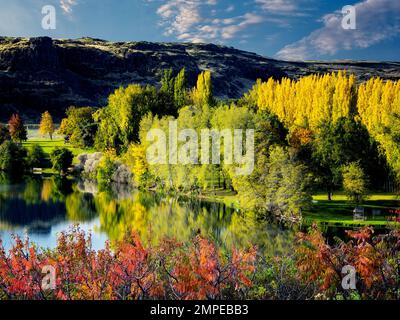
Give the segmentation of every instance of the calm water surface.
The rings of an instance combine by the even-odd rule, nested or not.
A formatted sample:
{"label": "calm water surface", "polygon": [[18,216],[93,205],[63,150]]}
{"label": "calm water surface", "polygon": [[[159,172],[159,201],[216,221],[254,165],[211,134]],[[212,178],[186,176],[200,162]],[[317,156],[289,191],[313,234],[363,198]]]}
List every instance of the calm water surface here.
{"label": "calm water surface", "polygon": [[245,216],[233,209],[217,203],[183,200],[172,198],[163,198],[154,194],[129,190],[123,188],[110,190],[106,192],[98,192],[96,186],[88,182],[75,182],[54,177],[42,179],[34,177],[20,184],[0,183],[0,237],[7,250],[13,244],[13,235],[27,237],[41,247],[56,247],[58,234],[78,223],[83,230],[92,233],[92,242],[95,249],[103,248],[106,241],[120,240],[128,230],[134,230],[139,233],[144,242],[156,243],[166,237],[172,237],[185,242],[198,233],[211,238],[223,247],[244,247],[251,243],[256,244],[266,253],[276,255],[284,254],[291,251],[294,237],[294,232],[257,219],[252,216]]}

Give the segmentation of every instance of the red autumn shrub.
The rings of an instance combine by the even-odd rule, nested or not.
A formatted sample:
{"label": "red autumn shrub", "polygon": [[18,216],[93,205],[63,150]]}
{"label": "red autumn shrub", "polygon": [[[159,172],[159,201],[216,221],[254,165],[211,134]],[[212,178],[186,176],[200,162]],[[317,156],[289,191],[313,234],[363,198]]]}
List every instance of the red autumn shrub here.
{"label": "red autumn shrub", "polygon": [[[199,236],[186,243],[181,243],[171,239],[164,239],[158,246],[143,245],[138,235],[134,233],[125,237],[123,241],[113,244],[113,250],[107,243],[104,250],[93,250],[90,238],[78,226],[67,232],[60,233],[56,249],[41,250],[31,244],[16,237],[14,247],[6,253],[0,240],[0,299],[56,299],[73,300],[88,299],[92,300],[161,299],[244,299],[252,298],[289,299],[296,297],[327,298],[400,299],[400,230],[394,230],[386,234],[374,236],[372,228],[348,232],[351,240],[347,242],[340,241],[334,245],[329,245],[320,231],[315,226],[308,234],[299,234],[298,243],[294,244],[294,254],[281,259],[269,259],[257,256],[256,248],[252,247],[248,250],[233,249],[223,253],[211,241]],[[341,285],[343,277],[342,270],[345,265],[353,266],[357,273],[357,284],[355,290],[344,290]],[[45,266],[52,266],[55,271],[55,290],[45,290],[42,284],[45,274],[41,273]]]}
{"label": "red autumn shrub", "polygon": [[214,244],[203,238],[198,236],[194,240],[193,244],[188,249],[181,246],[173,260],[169,260],[170,270],[164,263],[164,268],[169,276],[170,286],[172,289],[174,297],[180,299],[222,299],[225,291],[229,288],[233,289],[237,291],[244,287],[251,286],[251,279],[247,276],[255,271],[256,250],[253,246],[248,252],[233,250],[226,262],[217,249]]}
{"label": "red autumn shrub", "polygon": [[374,230],[368,227],[355,231],[347,231],[351,240],[347,243],[341,242],[332,246],[328,244],[318,229],[314,226],[309,233],[299,235],[299,245],[296,249],[297,263],[299,275],[303,281],[314,281],[319,284],[321,293],[326,297],[335,297],[339,294],[346,298],[352,293],[344,289],[341,283],[343,278],[342,269],[346,266],[353,266],[357,273],[357,283],[355,291],[362,299],[400,299],[400,230],[394,230],[384,235],[373,236]]}
{"label": "red autumn shrub", "polygon": [[[167,238],[158,246],[143,246],[137,234],[133,233],[123,241],[116,243],[112,251],[107,243],[105,249],[97,251],[92,249],[91,238],[77,227],[73,227],[69,232],[60,233],[56,249],[42,251],[29,243],[16,238],[14,247],[7,253],[0,242],[0,299],[61,299],[65,300],[88,299],[189,299],[224,298],[224,291],[236,292],[243,287],[252,285],[248,274],[253,272],[256,253],[254,248],[244,251],[234,249],[226,255],[222,255],[212,242],[197,236],[191,243],[183,244]],[[42,271],[43,267],[51,265],[56,270],[56,290],[43,290],[42,282],[45,275]]]}
{"label": "red autumn shrub", "polygon": [[29,246],[28,242],[23,242],[20,238],[15,238],[15,245],[7,255],[0,240],[0,298],[13,299],[37,299],[44,298],[45,294],[42,292],[41,287],[42,276],[41,271],[42,270],[41,263],[34,247]]}

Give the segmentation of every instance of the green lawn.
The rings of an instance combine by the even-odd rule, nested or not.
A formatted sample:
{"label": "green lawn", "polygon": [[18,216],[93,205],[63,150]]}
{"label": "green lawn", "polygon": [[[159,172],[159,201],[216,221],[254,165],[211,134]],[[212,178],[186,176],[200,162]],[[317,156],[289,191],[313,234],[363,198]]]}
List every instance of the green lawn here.
{"label": "green lawn", "polygon": [[[361,205],[368,213],[373,209],[382,209],[383,215],[377,215],[367,214],[367,221],[353,220],[353,210],[357,205],[348,201],[345,195],[339,193],[334,196],[332,201],[327,201],[327,195],[323,194],[318,194],[313,196],[313,203],[312,208],[304,213],[304,218],[305,224],[311,224],[314,222],[340,226],[360,226],[369,225],[377,227],[383,227],[392,223],[388,221],[389,215],[387,209],[400,208],[400,200],[395,194],[388,194],[378,193],[371,195],[367,201]],[[237,197],[235,193],[230,191],[216,189],[203,192],[201,198],[205,200],[224,203],[228,206],[235,207],[239,206]]]}
{"label": "green lawn", "polygon": [[[33,144],[37,144],[41,146],[47,156],[49,156],[52,151],[57,147],[65,147],[71,150],[75,157],[82,153],[89,153],[94,151],[92,150],[87,150],[79,148],[76,148],[69,144],[64,142],[64,135],[59,135],[56,131],[53,136],[53,139],[50,139],[49,136],[43,137],[40,133],[38,129],[39,125],[30,125],[38,128],[32,128],[28,129],[28,140],[22,143],[25,147],[30,148]],[[57,128],[60,126],[56,123],[55,127]]]}
{"label": "green lawn", "polygon": [[83,149],[77,148],[65,143],[63,139],[56,139],[52,140],[48,139],[34,139],[24,142],[23,145],[29,149],[32,145],[36,144],[42,147],[42,148],[46,154],[47,155],[51,155],[50,154],[55,148],[60,147],[65,147],[71,150],[75,156],[85,152]]}
{"label": "green lawn", "polygon": [[[361,225],[384,226],[389,224],[388,220],[392,216],[387,211],[388,209],[399,208],[400,206],[400,201],[397,195],[391,194],[373,194],[360,206],[366,209],[367,221],[353,220],[353,210],[357,205],[348,201],[344,194],[339,193],[334,195],[332,201],[327,201],[327,195],[323,194],[318,194],[313,197],[314,202],[312,208],[304,214],[304,219],[306,223],[319,222],[330,224],[339,224],[344,226]],[[380,215],[372,215],[371,213],[373,209],[380,209],[383,213]]]}
{"label": "green lawn", "polygon": [[[64,139],[58,138],[52,140],[48,138],[43,138],[33,137],[22,143],[27,148],[33,147],[31,145],[37,144],[42,148],[46,155],[48,160],[51,153],[55,148],[59,147],[63,147],[67,148],[72,151],[75,157],[74,163],[78,163],[77,162],[76,156],[83,153],[87,153],[94,152],[91,150],[87,150],[79,148],[74,147],[69,144],[64,142]],[[49,160],[46,168],[43,168],[45,173],[53,173]]]}
{"label": "green lawn", "polygon": [[[380,215],[367,214],[367,221],[353,220],[353,210],[357,205],[348,201],[345,195],[339,193],[334,196],[332,201],[328,201],[326,194],[318,194],[313,196],[313,203],[312,208],[304,213],[304,220],[305,224],[311,224],[315,222],[330,225],[342,226],[346,227],[371,225],[377,227],[383,227],[392,223],[388,221],[389,216],[386,210],[394,208],[400,208],[400,200],[396,195],[390,194],[374,194],[369,197],[368,201],[361,205],[369,212],[373,209],[381,209],[384,213]],[[201,198],[208,201],[214,201],[223,203],[228,206],[237,208],[239,206],[237,197],[234,192],[217,189],[203,192]]]}
{"label": "green lawn", "polygon": [[[400,199],[397,195],[393,194],[380,193],[371,194],[368,198],[369,201],[376,201],[395,200],[400,200]],[[347,201],[347,197],[344,193],[338,192],[339,193],[334,193],[332,199],[334,201]],[[327,193],[319,193],[313,196],[313,200],[320,201],[328,200],[328,198]]]}

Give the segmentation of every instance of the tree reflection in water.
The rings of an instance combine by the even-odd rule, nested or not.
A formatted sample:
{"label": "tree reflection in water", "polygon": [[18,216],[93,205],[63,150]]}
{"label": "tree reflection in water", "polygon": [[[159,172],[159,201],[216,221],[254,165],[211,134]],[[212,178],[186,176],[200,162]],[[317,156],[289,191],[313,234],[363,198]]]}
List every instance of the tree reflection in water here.
{"label": "tree reflection in water", "polygon": [[[195,200],[164,197],[148,192],[140,192],[121,186],[114,186],[105,192],[99,192],[94,184],[87,181],[76,182],[58,177],[44,178],[30,178],[23,183],[15,184],[0,184],[0,232],[3,234],[22,227],[32,233],[48,234],[49,238],[55,236],[50,232],[53,227],[61,223],[67,227],[75,223],[83,224],[87,222],[91,222],[98,227],[92,231],[106,234],[107,238],[112,241],[122,239],[125,233],[133,231],[137,232],[144,242],[156,243],[167,236],[183,242],[187,241],[199,233],[212,239],[222,248],[245,247],[251,244],[255,244],[267,254],[274,255],[280,255],[291,250],[291,246],[293,239],[293,232],[281,228],[264,220],[257,219],[254,215],[241,213],[220,203],[207,202]],[[53,238],[49,243],[55,243]]]}

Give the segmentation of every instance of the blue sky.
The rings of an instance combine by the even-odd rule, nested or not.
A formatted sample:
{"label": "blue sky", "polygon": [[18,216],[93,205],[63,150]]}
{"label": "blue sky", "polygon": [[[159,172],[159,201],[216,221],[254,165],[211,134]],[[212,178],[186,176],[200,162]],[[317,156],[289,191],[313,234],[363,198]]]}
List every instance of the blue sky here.
{"label": "blue sky", "polygon": [[[87,36],[114,41],[158,41],[201,42],[222,44],[258,53],[265,56],[289,60],[321,59],[325,60],[342,59],[385,60],[400,61],[400,0],[365,0],[361,1],[341,0],[250,0],[237,1],[215,0],[32,0],[0,0],[0,36],[50,36],[56,38],[77,38]],[[57,18],[57,30],[44,30],[41,26],[42,15],[41,10],[44,5],[52,5],[56,8]],[[354,5],[356,10],[356,30],[346,30],[342,28],[343,15],[341,11],[344,5]]]}

